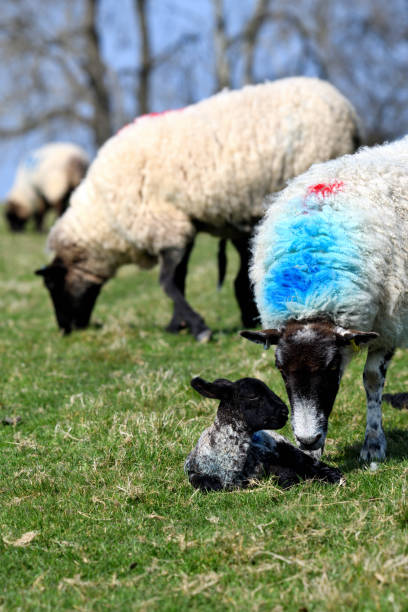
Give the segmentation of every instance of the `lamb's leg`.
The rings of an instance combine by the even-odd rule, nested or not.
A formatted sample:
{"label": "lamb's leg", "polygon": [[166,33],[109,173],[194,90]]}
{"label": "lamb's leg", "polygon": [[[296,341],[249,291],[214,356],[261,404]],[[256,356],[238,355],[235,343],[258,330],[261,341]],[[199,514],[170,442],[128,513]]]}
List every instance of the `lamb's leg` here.
{"label": "lamb's leg", "polygon": [[259,323],[259,314],[255,303],[252,289],[250,284],[248,271],[250,259],[250,240],[249,236],[244,236],[238,239],[231,240],[240,255],[240,267],[238,273],[234,282],[236,298],[241,311],[242,322],[245,327],[256,327]]}
{"label": "lamb's leg", "polygon": [[255,433],[252,439],[253,445],[264,450],[264,456],[262,461],[266,473],[272,473],[278,477],[278,483],[281,487],[286,488],[298,483],[300,479],[316,479],[331,483],[336,483],[341,481],[342,477],[340,470],[315,459],[309,455],[297,448],[282,436],[273,431],[260,431]]}
{"label": "lamb's leg", "polygon": [[[175,285],[182,295],[185,296],[185,282],[189,260],[194,243],[194,241],[192,241],[186,246],[184,254],[180,262],[175,269],[174,280]],[[166,331],[173,333],[177,333],[182,329],[187,328],[187,323],[185,319],[183,310],[178,302],[174,301],[174,307],[172,319],[166,328]]]}
{"label": "lamb's leg", "polygon": [[186,252],[186,248],[182,249],[173,248],[164,250],[160,254],[160,283],[165,292],[173,301],[178,320],[185,321],[186,325],[191,331],[197,340],[201,342],[209,340],[211,336],[211,331],[206,325],[202,317],[190,307],[183,294],[176,282],[177,269],[184,259]]}
{"label": "lamb's leg", "polygon": [[301,479],[316,479],[331,483],[340,482],[342,477],[340,470],[315,459],[289,443],[282,442],[277,444],[277,448],[279,455],[280,462],[282,466],[292,468]]}
{"label": "lamb's leg", "polygon": [[393,349],[383,349],[370,350],[369,347],[363,378],[367,401],[367,420],[364,445],[360,453],[360,458],[362,461],[381,460],[385,458],[386,452],[386,441],[382,426],[382,416],[381,407],[382,395],[387,369],[394,353]]}

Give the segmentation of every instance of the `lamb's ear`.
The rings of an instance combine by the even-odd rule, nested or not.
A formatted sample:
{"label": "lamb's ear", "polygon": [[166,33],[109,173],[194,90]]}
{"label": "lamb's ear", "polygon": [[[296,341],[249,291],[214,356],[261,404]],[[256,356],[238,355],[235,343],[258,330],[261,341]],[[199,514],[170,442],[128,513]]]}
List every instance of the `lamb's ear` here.
{"label": "lamb's ear", "polygon": [[379,334],[375,332],[366,332],[357,330],[338,328],[337,327],[336,334],[339,344],[344,345],[350,344],[359,347],[363,345],[367,344],[371,341],[379,337]]}
{"label": "lamb's ear", "polygon": [[199,377],[196,377],[191,380],[191,386],[202,395],[209,398],[216,399],[227,399],[232,396],[234,387],[234,383],[226,379],[217,379],[212,383],[205,380]]}
{"label": "lamb's ear", "polygon": [[270,348],[271,345],[275,345],[278,343],[281,336],[281,332],[276,329],[267,329],[258,331],[255,332],[246,330],[239,332],[241,336],[255,343],[262,344],[266,350]]}

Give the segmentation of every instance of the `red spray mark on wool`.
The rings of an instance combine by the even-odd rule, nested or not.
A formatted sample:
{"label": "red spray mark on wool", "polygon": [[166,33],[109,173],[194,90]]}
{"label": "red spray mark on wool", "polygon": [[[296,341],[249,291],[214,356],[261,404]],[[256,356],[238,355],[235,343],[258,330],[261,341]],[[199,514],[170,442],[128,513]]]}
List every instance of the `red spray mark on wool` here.
{"label": "red spray mark on wool", "polygon": [[309,214],[307,208],[307,197],[311,195],[317,196],[319,198],[323,199],[328,196],[335,194],[342,190],[344,185],[343,181],[335,181],[332,183],[321,183],[309,186],[307,190],[307,193],[303,202],[303,214]]}
{"label": "red spray mark on wool", "polygon": [[332,183],[321,183],[310,186],[307,191],[307,195],[317,195],[323,198],[341,191],[344,185],[343,181],[335,181]]}
{"label": "red spray mark on wool", "polygon": [[136,117],[135,119],[118,130],[117,135],[128,127],[133,125],[139,121],[139,120],[147,118],[152,118],[172,113],[180,112],[184,110],[184,108],[180,108],[178,109],[169,109],[164,111],[158,112],[153,112]]}

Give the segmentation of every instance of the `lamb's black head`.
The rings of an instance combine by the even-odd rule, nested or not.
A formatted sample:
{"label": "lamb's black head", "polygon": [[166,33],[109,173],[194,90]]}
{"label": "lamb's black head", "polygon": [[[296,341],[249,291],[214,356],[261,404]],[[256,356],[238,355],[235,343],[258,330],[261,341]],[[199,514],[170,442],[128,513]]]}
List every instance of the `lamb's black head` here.
{"label": "lamb's black head", "polygon": [[284,402],[261,381],[253,378],[243,378],[234,382],[224,379],[218,379],[211,383],[197,376],[191,382],[192,387],[205,397],[221,400],[217,415],[219,421],[226,424],[236,422],[243,424],[249,433],[264,429],[279,429],[286,424],[288,417],[288,409]]}

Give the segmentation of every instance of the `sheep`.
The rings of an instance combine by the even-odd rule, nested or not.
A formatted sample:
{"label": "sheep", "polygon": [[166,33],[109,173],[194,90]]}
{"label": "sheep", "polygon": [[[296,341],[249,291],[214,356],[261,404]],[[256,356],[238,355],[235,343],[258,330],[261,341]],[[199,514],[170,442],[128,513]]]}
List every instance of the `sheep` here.
{"label": "sheep", "polygon": [[298,77],[243,88],[239,91],[224,91],[208,99],[183,109],[140,118],[107,141],[90,167],[86,178],[72,196],[70,208],[51,230],[48,244],[55,257],[50,265],[38,271],[50,291],[58,323],[65,333],[88,324],[97,293],[123,263],[134,263],[147,268],[160,261],[160,284],[174,304],[173,315],[167,330],[174,333],[187,326],[197,340],[208,340],[211,332],[200,315],[191,308],[184,296],[188,260],[197,232],[203,231],[232,241],[240,256],[240,267],[235,282],[235,294],[240,307],[244,326],[253,327],[259,319],[249,284],[249,240],[253,227],[263,213],[262,201],[265,194],[281,188],[287,179],[307,169],[312,163],[353,151],[359,142],[360,134],[357,116],[350,103],[331,85],[318,79]]}
{"label": "sheep", "polygon": [[14,182],[6,200],[5,213],[7,220],[12,231],[22,231],[29,219],[33,218],[37,230],[42,231],[44,216],[48,208],[53,208],[58,215],[62,215],[67,206],[70,195],[84,177],[89,163],[89,159],[85,151],[78,146],[71,143],[59,142],[45,145],[29,153],[18,167]]}
{"label": "sheep", "polygon": [[408,249],[406,236],[408,232],[408,136],[399,141],[370,148],[313,167],[293,181],[273,199],[254,239],[251,276],[264,330],[240,332],[243,337],[266,346],[276,345],[275,362],[283,377],[290,401],[292,427],[300,448],[320,457],[323,451],[329,419],[344,370],[354,353],[367,344],[368,352],[363,377],[367,403],[367,418],[364,443],[360,455],[362,461],[383,460],[386,454],[386,442],[381,420],[381,399],[386,373],[396,347],[405,347],[408,341]]}
{"label": "sheep", "polygon": [[296,484],[301,479],[314,478],[332,483],[341,482],[342,478],[340,471],[310,457],[292,445],[282,436],[272,431],[264,431],[263,428],[279,429],[285,425],[288,417],[288,410],[284,402],[269,389],[262,381],[252,378],[244,378],[234,382],[224,379],[218,379],[211,383],[197,377],[191,380],[191,386],[203,396],[221,400],[214,423],[202,433],[196,446],[187,457],[184,468],[192,486],[203,491],[244,488],[254,479],[273,474],[281,487],[286,488]]}

